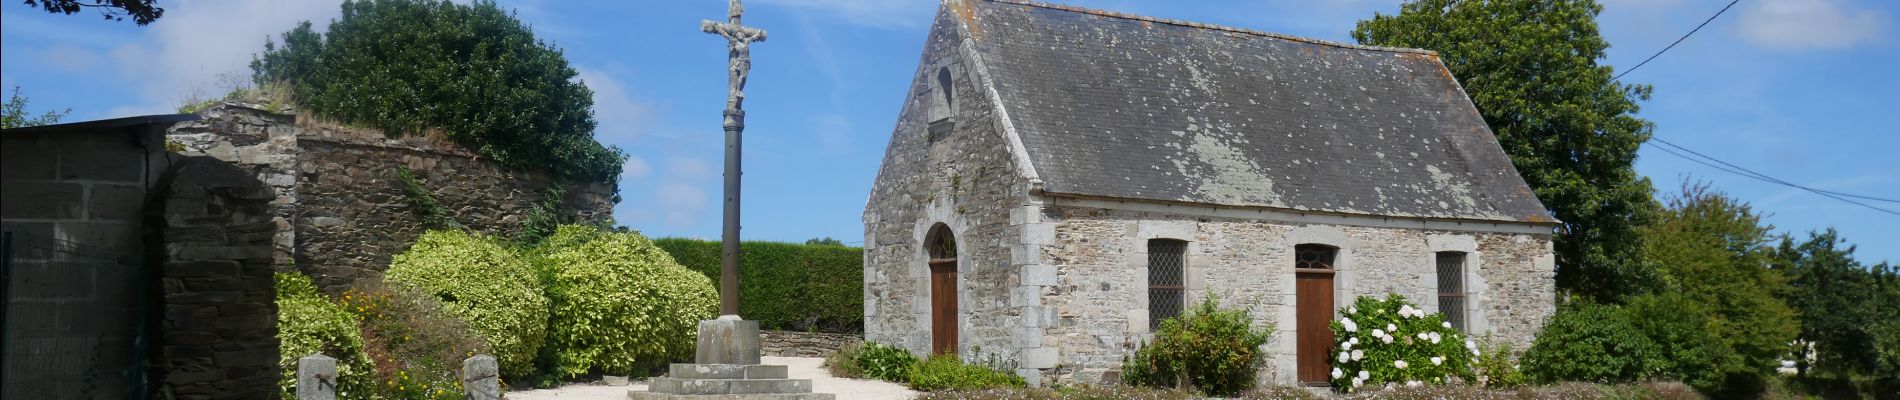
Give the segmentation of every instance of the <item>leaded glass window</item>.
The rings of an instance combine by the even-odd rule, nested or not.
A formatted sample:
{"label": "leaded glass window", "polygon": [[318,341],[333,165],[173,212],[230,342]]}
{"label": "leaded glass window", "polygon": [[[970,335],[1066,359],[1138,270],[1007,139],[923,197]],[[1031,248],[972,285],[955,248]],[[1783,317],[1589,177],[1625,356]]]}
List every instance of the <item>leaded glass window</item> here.
{"label": "leaded glass window", "polygon": [[1185,251],[1188,242],[1169,239],[1151,239],[1148,243],[1149,322],[1151,331],[1158,329],[1162,321],[1179,315],[1183,306]]}
{"label": "leaded glass window", "polygon": [[1453,328],[1461,332],[1468,332],[1466,328],[1466,296],[1464,275],[1465,253],[1448,251],[1436,253],[1436,267],[1440,310],[1446,321],[1450,323]]}

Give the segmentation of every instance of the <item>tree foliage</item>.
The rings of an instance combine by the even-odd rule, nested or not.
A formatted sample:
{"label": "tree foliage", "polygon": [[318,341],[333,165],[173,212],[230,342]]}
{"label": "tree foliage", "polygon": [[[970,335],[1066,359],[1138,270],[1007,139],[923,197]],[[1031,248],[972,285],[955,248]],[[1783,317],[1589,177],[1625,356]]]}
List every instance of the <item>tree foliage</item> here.
{"label": "tree foliage", "polygon": [[[1684,184],[1679,194],[1670,197],[1655,223],[1643,229],[1650,257],[1656,261],[1665,291],[1683,296],[1693,307],[1667,307],[1660,312],[1680,314],[1684,318],[1706,318],[1718,349],[1706,355],[1717,375],[1706,382],[1690,382],[1706,391],[1735,394],[1758,393],[1780,359],[1786,356],[1798,329],[1794,311],[1781,298],[1790,289],[1783,275],[1769,267],[1775,254],[1770,243],[1772,226],[1764,224],[1751,206],[1703,184]],[[1689,315],[1704,310],[1707,315]]]}
{"label": "tree foliage", "polygon": [[1900,378],[1900,365],[1888,365],[1889,360],[1900,361],[1898,332],[1882,328],[1900,326],[1900,275],[1884,262],[1869,269],[1853,258],[1855,246],[1847,244],[1833,228],[1808,233],[1808,239],[1799,243],[1785,237],[1776,250],[1776,264],[1790,276],[1793,289],[1787,296],[1788,303],[1799,311],[1800,343],[1812,346],[1814,365],[1806,364],[1808,346],[1797,347],[1797,366],[1804,376],[1811,367],[1846,373],[1887,373]]}
{"label": "tree foliage", "polygon": [[165,9],[155,6],[158,0],[92,0],[89,4],[83,0],[25,0],[25,4],[31,7],[38,7],[50,13],[77,14],[81,9],[91,8],[99,11],[105,20],[122,21],[127,16],[132,17],[137,25],[144,26],[163,16]]}
{"label": "tree foliage", "polygon": [[510,167],[547,170],[558,177],[601,182],[616,180],[625,156],[616,148],[604,146],[593,139],[592,94],[558,48],[535,38],[526,25],[488,0],[464,6],[441,0],[368,0],[344,2],[341,17],[330,24],[328,33],[316,33],[308,20],[282,35],[282,47],[271,41],[251,65],[257,83],[288,82],[293,99],[302,107],[345,123],[369,125],[393,134],[413,134],[434,131]]}
{"label": "tree foliage", "polygon": [[3,105],[0,105],[0,129],[8,129],[43,125],[56,124],[66,115],[72,112],[70,108],[63,111],[49,111],[38,116],[34,116],[26,110],[28,99],[22,95],[20,87],[15,86]]}
{"label": "tree foliage", "polygon": [[1652,90],[1646,85],[1626,85],[1612,79],[1612,67],[1599,64],[1609,44],[1599,35],[1595,19],[1602,8],[1592,0],[1514,0],[1482,1],[1418,0],[1404,4],[1399,15],[1380,15],[1359,22],[1351,35],[1362,44],[1433,49],[1459,81],[1535,194],[1562,223],[1555,241],[1559,287],[1603,301],[1618,301],[1625,295],[1649,291],[1653,278],[1646,264],[1639,228],[1648,220],[1653,204],[1650,182],[1632,170],[1638,147],[1651,136],[1652,124],[1633,115]]}

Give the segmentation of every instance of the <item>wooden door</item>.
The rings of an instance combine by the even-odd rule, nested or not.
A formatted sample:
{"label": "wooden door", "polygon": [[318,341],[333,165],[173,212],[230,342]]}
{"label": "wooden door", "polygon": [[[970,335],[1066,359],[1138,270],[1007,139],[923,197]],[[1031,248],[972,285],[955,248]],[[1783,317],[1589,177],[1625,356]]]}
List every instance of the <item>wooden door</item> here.
{"label": "wooden door", "polygon": [[1305,384],[1327,385],[1329,378],[1331,354],[1334,337],[1329,325],[1334,311],[1333,282],[1333,270],[1300,268],[1296,271],[1297,343],[1298,379]]}
{"label": "wooden door", "polygon": [[931,278],[930,288],[932,332],[932,354],[956,354],[958,339],[957,324],[958,320],[956,279],[957,271],[956,258],[934,259],[930,262]]}

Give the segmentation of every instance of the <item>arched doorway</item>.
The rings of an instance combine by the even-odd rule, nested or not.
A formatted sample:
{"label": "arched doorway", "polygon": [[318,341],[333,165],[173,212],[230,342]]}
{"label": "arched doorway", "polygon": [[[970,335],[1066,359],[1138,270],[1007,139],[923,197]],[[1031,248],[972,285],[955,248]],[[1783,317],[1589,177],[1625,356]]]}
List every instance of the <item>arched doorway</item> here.
{"label": "arched doorway", "polygon": [[942,224],[936,224],[925,237],[925,247],[930,274],[931,336],[931,354],[956,354],[958,340],[957,277],[958,263],[956,242],[953,234],[948,227]]}
{"label": "arched doorway", "polygon": [[1319,244],[1300,244],[1295,247],[1296,303],[1296,339],[1298,380],[1305,385],[1327,386],[1331,364],[1330,350],[1334,339],[1330,326],[1334,313],[1334,264],[1337,248]]}

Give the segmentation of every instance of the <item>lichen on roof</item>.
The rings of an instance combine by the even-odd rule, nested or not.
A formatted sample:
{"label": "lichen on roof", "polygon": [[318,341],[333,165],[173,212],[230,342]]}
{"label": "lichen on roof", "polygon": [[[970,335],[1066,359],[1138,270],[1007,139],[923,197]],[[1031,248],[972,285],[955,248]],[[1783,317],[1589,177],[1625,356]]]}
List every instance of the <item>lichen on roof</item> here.
{"label": "lichen on roof", "polygon": [[1227,27],[1012,0],[951,0],[959,21],[985,38],[972,41],[1047,193],[1376,215],[1544,223],[1553,222],[1514,169],[1470,101],[1434,53],[1423,50],[1361,46]]}

